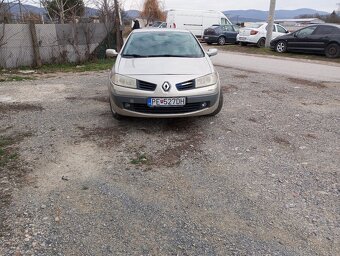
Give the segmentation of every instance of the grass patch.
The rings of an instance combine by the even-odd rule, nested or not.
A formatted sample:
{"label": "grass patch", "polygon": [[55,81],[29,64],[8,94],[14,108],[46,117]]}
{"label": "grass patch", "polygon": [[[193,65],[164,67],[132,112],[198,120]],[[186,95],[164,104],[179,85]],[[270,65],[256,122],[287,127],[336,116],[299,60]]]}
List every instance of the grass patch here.
{"label": "grass patch", "polygon": [[111,69],[116,60],[113,59],[99,59],[95,61],[86,62],[78,65],[73,63],[57,64],[48,64],[44,65],[36,70],[37,72],[42,73],[67,72],[78,72],[95,71],[99,71],[104,70]]}
{"label": "grass patch", "polygon": [[15,160],[17,157],[17,153],[12,151],[11,144],[12,146],[15,142],[15,140],[14,139],[10,137],[6,137],[0,136],[0,167],[5,167],[11,160]]}
{"label": "grass patch", "polygon": [[31,80],[35,80],[35,78],[30,76],[28,76],[22,75],[24,76],[16,75],[10,75],[2,74],[0,71],[0,82],[4,82],[19,81]]}
{"label": "grass patch", "polygon": [[137,157],[131,160],[130,163],[136,165],[147,164],[149,161],[146,155],[147,154],[137,154]]}
{"label": "grass patch", "polygon": [[250,54],[254,54],[268,56],[286,57],[291,58],[297,59],[312,60],[323,61],[327,62],[338,63],[340,64],[340,58],[332,59],[324,57],[326,56],[313,54],[295,53],[278,53],[270,49],[266,48],[258,48],[257,46],[253,45],[244,46],[236,45],[224,45],[226,46],[221,46],[220,48],[226,51],[234,52],[238,52]]}
{"label": "grass patch", "polygon": [[[39,78],[39,74],[44,74],[60,72],[80,72],[95,71],[99,71],[111,69],[115,62],[115,59],[99,59],[97,60],[85,62],[81,64],[70,63],[58,64],[46,64],[39,68],[34,69],[34,68],[28,66],[26,67],[21,67],[17,69],[0,70],[0,82],[22,81],[29,80],[34,80]],[[20,71],[26,71],[29,70],[33,70],[34,72],[27,74],[21,74]]]}

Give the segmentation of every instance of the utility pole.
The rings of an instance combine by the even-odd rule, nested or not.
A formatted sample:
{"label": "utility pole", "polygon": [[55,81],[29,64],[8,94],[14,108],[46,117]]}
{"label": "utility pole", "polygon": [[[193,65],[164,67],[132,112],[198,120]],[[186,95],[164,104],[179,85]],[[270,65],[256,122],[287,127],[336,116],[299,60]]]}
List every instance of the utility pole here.
{"label": "utility pole", "polygon": [[276,0],[270,0],[270,8],[268,18],[268,25],[267,29],[266,40],[265,47],[268,48],[270,47],[270,41],[271,43],[273,29],[274,21],[275,12]]}

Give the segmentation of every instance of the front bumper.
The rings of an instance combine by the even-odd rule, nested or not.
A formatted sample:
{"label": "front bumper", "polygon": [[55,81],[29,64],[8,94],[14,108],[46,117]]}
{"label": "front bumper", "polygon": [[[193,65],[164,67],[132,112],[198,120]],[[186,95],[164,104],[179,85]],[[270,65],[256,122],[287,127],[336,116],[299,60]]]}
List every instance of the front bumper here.
{"label": "front bumper", "polygon": [[[178,95],[165,95],[159,94],[155,95],[151,93],[147,96],[144,91],[137,95],[135,91],[140,91],[138,90],[123,88],[124,92],[118,92],[113,88],[118,88],[115,85],[111,86],[109,90],[112,110],[119,114],[124,116],[137,117],[166,118],[183,117],[209,115],[218,108],[220,93],[219,84],[203,88],[188,90],[186,95],[182,94]],[[148,107],[147,100],[152,97],[186,97],[186,105],[181,107]],[[133,94],[128,92],[132,90]]]}

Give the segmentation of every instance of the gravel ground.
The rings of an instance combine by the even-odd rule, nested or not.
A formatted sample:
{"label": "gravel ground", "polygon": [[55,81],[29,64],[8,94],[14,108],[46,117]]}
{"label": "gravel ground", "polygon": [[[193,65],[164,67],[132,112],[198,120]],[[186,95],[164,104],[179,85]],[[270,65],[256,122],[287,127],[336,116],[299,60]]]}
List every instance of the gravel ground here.
{"label": "gravel ground", "polygon": [[1,211],[0,255],[340,255],[339,229],[340,105],[340,84],[318,82],[218,67],[223,86],[225,104],[221,113],[215,117],[162,120],[128,119],[119,122],[111,118],[108,102],[106,83],[108,73],[58,74],[54,77],[33,81],[0,83],[0,135],[17,139],[11,149],[19,152],[16,164],[0,168]]}

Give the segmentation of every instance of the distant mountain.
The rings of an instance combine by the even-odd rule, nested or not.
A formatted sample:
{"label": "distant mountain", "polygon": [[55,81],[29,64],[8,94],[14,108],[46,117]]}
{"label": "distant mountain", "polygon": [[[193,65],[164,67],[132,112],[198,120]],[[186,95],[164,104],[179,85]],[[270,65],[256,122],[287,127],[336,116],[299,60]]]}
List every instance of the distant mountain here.
{"label": "distant mountain", "polygon": [[[268,11],[266,11],[250,9],[251,10],[232,10],[224,11],[223,13],[230,19],[234,22],[237,21],[237,17],[239,21],[239,22],[250,21],[263,21],[267,20],[268,15]],[[289,10],[277,10],[275,14],[275,19],[287,19],[294,18],[301,15],[308,14],[306,15],[311,15],[315,14],[326,15],[330,13],[328,13],[323,11],[313,10],[315,9],[301,8],[303,9]]]}
{"label": "distant mountain", "polygon": [[126,13],[125,14],[128,18],[133,19],[140,17],[140,14],[141,12],[137,10],[128,10],[124,12]]}

